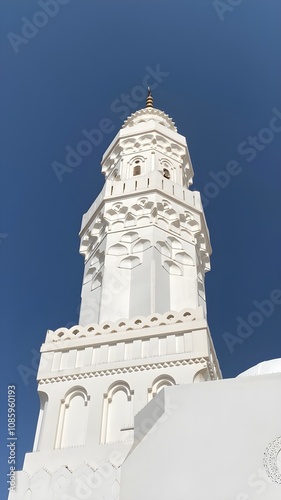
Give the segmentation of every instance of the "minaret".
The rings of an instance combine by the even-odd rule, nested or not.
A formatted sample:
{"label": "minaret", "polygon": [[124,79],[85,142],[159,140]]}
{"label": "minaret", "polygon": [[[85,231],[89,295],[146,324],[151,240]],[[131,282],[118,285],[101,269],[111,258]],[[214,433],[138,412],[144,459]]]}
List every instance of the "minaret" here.
{"label": "minaret", "polygon": [[85,325],[93,322],[116,321],[121,318],[130,319],[137,315],[145,316],[190,308],[194,310],[201,307],[203,316],[206,316],[204,276],[209,269],[210,242],[199,193],[188,190],[192,181],[193,171],[185,138],[178,133],[174,123],[166,114],[153,107],[153,99],[149,89],[145,108],[136,112],[129,117],[104,154],[102,161],[102,168],[106,181],[102,192],[84,216],[81,229],[81,244],[80,251],[85,257],[85,269],[82,290],[80,324]]}
{"label": "minaret", "polygon": [[11,500],[45,500],[59,491],[61,495],[53,498],[67,498],[66,493],[73,496],[77,488],[94,481],[93,477],[104,476],[102,499],[118,499],[119,468],[133,444],[134,417],[163,387],[219,379],[221,375],[207,323],[204,278],[209,269],[210,241],[199,193],[188,190],[192,182],[193,171],[185,138],[178,133],[174,123],[168,115],[153,107],[153,99],[149,89],[145,108],[133,113],[126,121],[104,154],[102,160],[102,171],[105,176],[104,188],[82,219],[80,251],[85,259],[80,318],[79,325],[47,332],[46,340],[42,347],[38,378],[41,406],[33,452],[26,454],[23,470],[18,476],[17,493],[11,493]]}

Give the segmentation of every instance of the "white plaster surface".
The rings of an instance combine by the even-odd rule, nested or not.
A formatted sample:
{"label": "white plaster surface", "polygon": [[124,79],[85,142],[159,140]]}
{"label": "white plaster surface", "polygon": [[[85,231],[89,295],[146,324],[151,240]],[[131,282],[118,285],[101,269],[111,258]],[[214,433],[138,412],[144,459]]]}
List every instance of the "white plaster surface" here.
{"label": "white plaster surface", "polygon": [[[271,442],[281,435],[281,400],[279,396],[281,387],[281,374],[247,378],[223,380],[196,385],[192,384],[181,386],[164,388],[135,418],[135,443],[121,470],[121,491],[120,500],[171,500],[185,500],[189,498],[193,500],[255,500],[281,500],[281,475],[280,460],[272,453],[269,462],[269,471],[264,465],[264,455]],[[278,447],[281,452],[281,438]]]}

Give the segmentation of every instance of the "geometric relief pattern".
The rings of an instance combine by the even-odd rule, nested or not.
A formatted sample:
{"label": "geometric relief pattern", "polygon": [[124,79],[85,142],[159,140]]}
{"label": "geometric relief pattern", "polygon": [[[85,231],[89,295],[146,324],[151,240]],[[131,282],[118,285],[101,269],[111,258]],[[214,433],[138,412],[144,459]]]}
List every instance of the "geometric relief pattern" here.
{"label": "geometric relief pattern", "polygon": [[101,286],[102,278],[102,274],[101,270],[104,264],[104,251],[102,251],[98,250],[90,261],[88,269],[85,275],[83,284],[85,284],[90,281],[92,282],[91,287],[92,291],[100,286]]}
{"label": "geometric relief pattern", "polygon": [[270,479],[277,484],[281,484],[281,437],[278,437],[268,445],[265,451],[264,455],[263,464],[267,474]]}
{"label": "geometric relief pattern", "polygon": [[44,470],[40,469],[42,470],[36,472],[30,479],[30,489],[32,493],[32,497],[28,497],[33,500],[33,498],[36,500],[40,498],[42,498],[42,500],[48,500],[50,497],[52,500],[52,492],[50,486],[50,480],[51,478],[47,470]]}
{"label": "geometric relief pattern", "polygon": [[196,244],[199,251],[199,258],[201,262],[202,266],[205,271],[209,271],[210,269],[210,257],[208,252],[207,252],[205,239],[204,234],[204,233],[199,231],[195,234]]}
{"label": "geometric relief pattern", "polygon": [[200,229],[199,223],[194,219],[194,215],[190,212],[186,210],[184,213],[179,216],[183,231],[185,231],[189,233],[190,234],[195,235]]}
{"label": "geometric relief pattern", "polygon": [[200,218],[195,216],[191,211],[186,210],[182,213],[178,213],[172,206],[171,202],[164,198],[159,202],[151,201],[149,197],[140,197],[130,206],[120,202],[115,203],[103,213],[99,213],[94,223],[88,231],[81,237],[80,253],[84,254],[86,261],[98,245],[106,229],[109,231],[122,230],[151,224],[155,224],[168,231],[181,235],[197,245],[199,256],[205,271],[209,270],[209,255],[207,251],[204,233],[201,228]]}
{"label": "geometric relief pattern", "polygon": [[[33,475],[27,477],[27,486],[24,487],[25,493],[19,500],[76,500],[80,499],[97,500],[102,500],[105,498],[117,500],[119,492],[119,474],[118,463],[104,462],[103,464],[92,467],[87,464],[80,465],[75,471],[70,470],[68,466],[61,466],[55,473],[51,473],[45,469],[42,468]],[[22,488],[21,483],[18,489]],[[16,498],[19,498],[17,494]]]}
{"label": "geometric relief pattern", "polygon": [[101,370],[97,370],[89,372],[85,372],[78,375],[73,375],[57,376],[49,378],[41,378],[39,381],[39,385],[75,380],[79,379],[79,380],[96,377],[117,375],[136,372],[153,370],[166,368],[165,369],[182,366],[202,364],[205,368],[206,363],[210,374],[210,380],[216,380],[222,377],[221,376],[218,369],[217,371],[209,358],[199,358],[190,358],[181,360],[173,361],[169,361],[153,363],[144,363],[140,365],[123,367],[112,369]]}
{"label": "geometric relief pattern", "polygon": [[185,231],[190,233],[192,236],[199,231],[199,223],[195,221],[194,216],[192,213],[186,211],[182,214],[179,215],[176,210],[172,208],[172,204],[168,200],[164,199],[160,202],[151,201],[148,197],[141,197],[131,206],[124,205],[123,202],[119,202],[112,205],[104,214],[104,220],[106,220],[110,230],[116,227],[122,229],[131,225],[142,225],[142,223],[156,223],[164,225],[167,229],[178,231],[181,224]]}
{"label": "geometric relief pattern", "polygon": [[122,235],[120,243],[113,245],[109,248],[108,253],[110,255],[121,256],[120,262],[115,264],[122,268],[131,269],[142,263],[142,258],[141,253],[150,248],[151,244],[149,240],[147,239],[140,238],[138,232],[131,231]]}
{"label": "geometric relief pattern", "polygon": [[100,212],[97,216],[93,225],[85,233],[81,238],[80,248],[79,250],[81,254],[85,256],[86,261],[99,244],[105,231],[106,226],[107,224],[103,217],[103,214]]}
{"label": "geometric relief pattern", "polygon": [[[185,147],[157,132],[153,131],[152,133],[139,133],[135,135],[128,138],[121,139],[118,145],[119,149],[122,149],[123,153],[124,154],[140,153],[146,149],[154,149],[159,152],[169,156],[171,158],[182,164],[185,157],[186,153]],[[108,169],[108,161],[106,167]]]}
{"label": "geometric relief pattern", "polygon": [[104,217],[108,224],[108,230],[114,230],[123,229],[127,227],[139,226],[144,224],[149,224],[152,220],[152,211],[155,204],[147,199],[149,198],[140,198],[133,206],[129,207],[125,205],[121,202],[115,203],[110,209],[105,212]]}
{"label": "geometric relief pattern", "polygon": [[157,213],[156,224],[157,224],[164,229],[171,230],[175,232],[180,233],[180,222],[178,213],[173,209],[170,202],[164,199],[162,201],[157,203]]}
{"label": "geometric relief pattern", "polygon": [[141,197],[130,207],[120,202],[116,203],[108,210],[104,213],[104,218],[107,222],[109,230],[119,230],[131,227],[141,226],[151,224],[155,224],[164,229],[189,238],[187,239],[196,244],[198,248],[199,256],[205,270],[209,270],[209,254],[207,253],[204,233],[201,228],[200,218],[195,219],[195,215],[191,212],[186,210],[179,214],[168,200],[164,199],[160,202],[153,202],[147,197]]}
{"label": "geometric relief pattern", "polygon": [[115,229],[118,229],[120,225],[122,229],[123,225],[124,227],[124,219],[126,218],[128,211],[128,207],[126,206],[121,202],[117,202],[112,205],[110,209],[106,210],[104,214],[104,218],[108,224],[108,228],[109,232],[115,225]]}
{"label": "geometric relief pattern", "polygon": [[182,243],[177,239],[173,237],[168,237],[166,241],[158,241],[156,244],[156,249],[161,253],[162,261],[162,265],[169,274],[182,276],[186,274],[187,266],[194,266],[194,262],[191,256],[186,253],[183,249]]}

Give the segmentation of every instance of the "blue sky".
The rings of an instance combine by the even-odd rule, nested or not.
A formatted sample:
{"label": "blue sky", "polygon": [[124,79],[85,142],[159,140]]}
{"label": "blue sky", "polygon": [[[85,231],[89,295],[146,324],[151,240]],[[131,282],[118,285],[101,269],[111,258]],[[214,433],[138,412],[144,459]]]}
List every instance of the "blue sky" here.
{"label": "blue sky", "polygon": [[[24,452],[32,449],[38,410],[36,375],[38,353],[47,330],[77,324],[84,259],[78,253],[79,243],[78,234],[82,216],[104,185],[99,164],[103,153],[122,124],[124,115],[144,106],[140,89],[147,74],[151,74],[150,83],[158,83],[153,91],[155,106],[169,114],[175,121],[179,132],[187,138],[195,174],[193,188],[205,195],[205,210],[213,247],[212,268],[206,279],[209,324],[224,377],[232,377],[260,361],[281,356],[281,307],[280,302],[281,276],[280,260],[281,234],[280,224],[281,202],[280,190],[281,112],[280,24],[281,4],[279,0],[229,0],[219,3],[208,0],[83,0],[63,0],[42,16],[43,1],[2,0],[1,43],[2,80],[1,85],[1,198],[0,249],[1,271],[2,392],[1,427],[5,431],[1,445],[1,459],[6,469],[6,393],[8,385],[15,384],[17,393],[18,468],[22,467]],[[56,161],[65,165],[66,148],[75,149],[84,136],[82,130],[99,129],[98,144],[76,166],[58,176],[53,166]],[[127,109],[120,108],[127,94],[130,98]],[[264,309],[260,312],[261,302],[267,300]]]}

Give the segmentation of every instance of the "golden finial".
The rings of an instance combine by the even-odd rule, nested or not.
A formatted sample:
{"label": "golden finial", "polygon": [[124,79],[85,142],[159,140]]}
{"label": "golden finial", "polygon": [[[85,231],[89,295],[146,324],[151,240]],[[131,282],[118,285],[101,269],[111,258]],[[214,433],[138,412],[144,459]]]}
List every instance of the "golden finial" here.
{"label": "golden finial", "polygon": [[153,98],[152,96],[150,87],[148,87],[148,94],[146,100],[146,108],[152,108],[154,107],[153,102]]}

